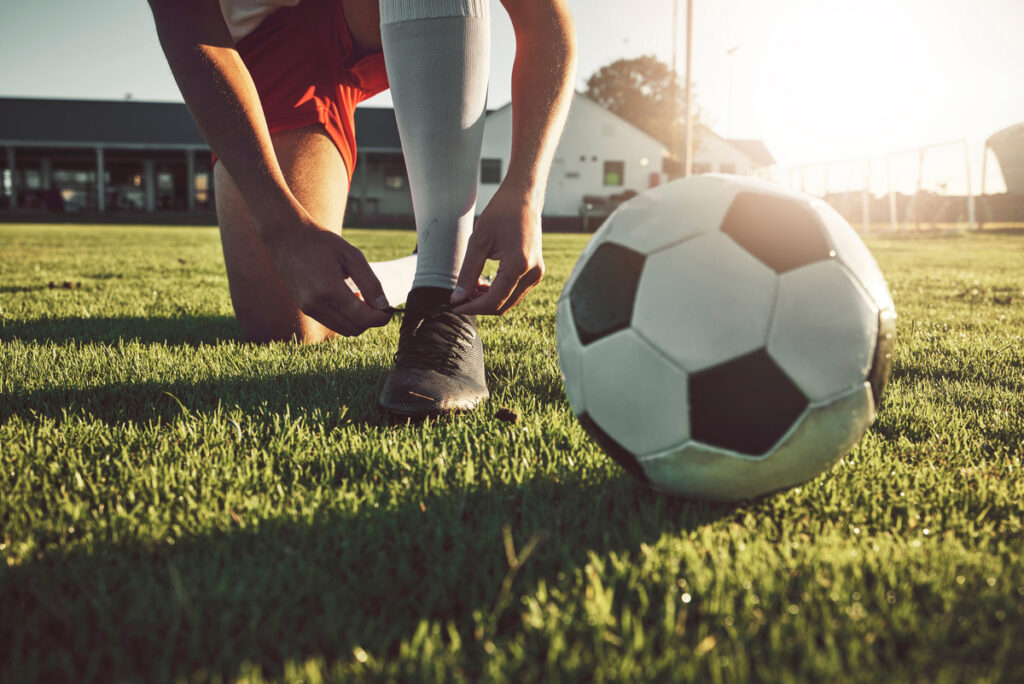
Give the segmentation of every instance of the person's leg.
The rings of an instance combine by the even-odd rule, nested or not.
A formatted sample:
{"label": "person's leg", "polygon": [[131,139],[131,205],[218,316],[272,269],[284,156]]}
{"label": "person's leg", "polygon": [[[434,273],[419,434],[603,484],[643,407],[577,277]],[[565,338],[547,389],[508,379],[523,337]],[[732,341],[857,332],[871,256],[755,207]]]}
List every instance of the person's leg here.
{"label": "person's leg", "polygon": [[358,57],[381,52],[382,48],[381,29],[381,23],[379,5],[380,0],[343,0],[343,10],[345,23],[352,41],[353,53]]}
{"label": "person's leg", "polygon": [[[244,200],[223,164],[219,161],[214,168],[216,204],[232,302],[238,319],[247,338],[252,341],[295,340],[308,343],[321,341],[335,334],[301,312],[278,274],[269,251],[257,233],[253,219]],[[289,186],[299,201],[317,221],[340,234],[348,192],[348,176],[340,152],[319,124],[272,134],[276,153]]]}
{"label": "person's leg", "polygon": [[454,288],[473,224],[486,103],[490,52],[489,0],[380,0],[381,35],[385,61],[413,198],[419,254],[414,287]]}
{"label": "person's leg", "polygon": [[417,228],[418,260],[413,288],[409,295],[394,365],[380,394],[381,406],[400,415],[419,416],[471,409],[487,398],[482,345],[476,331],[475,317],[452,314],[448,309],[449,298],[457,280],[473,224],[486,101],[490,51],[488,0],[380,0],[381,33],[384,56],[412,194]]}

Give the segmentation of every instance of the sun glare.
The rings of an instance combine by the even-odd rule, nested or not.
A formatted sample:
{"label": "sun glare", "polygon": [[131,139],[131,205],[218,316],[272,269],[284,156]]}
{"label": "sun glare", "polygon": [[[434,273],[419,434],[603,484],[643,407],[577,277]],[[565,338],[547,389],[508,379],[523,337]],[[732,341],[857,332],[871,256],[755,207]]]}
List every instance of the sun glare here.
{"label": "sun glare", "polygon": [[803,151],[805,158],[814,158],[814,146],[827,148],[830,155],[854,155],[907,145],[904,141],[913,134],[914,119],[926,114],[918,110],[950,75],[941,54],[931,39],[944,17],[901,9],[898,3],[862,2],[853,5],[830,2],[804,3],[781,21],[756,66],[760,102],[765,103],[760,122],[773,138],[788,138],[786,148]]}

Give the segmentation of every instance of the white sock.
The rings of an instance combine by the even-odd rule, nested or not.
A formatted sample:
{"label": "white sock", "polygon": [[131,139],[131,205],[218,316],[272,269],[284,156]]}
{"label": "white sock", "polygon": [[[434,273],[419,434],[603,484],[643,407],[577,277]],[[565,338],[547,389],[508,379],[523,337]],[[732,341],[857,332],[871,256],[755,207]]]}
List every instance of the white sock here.
{"label": "white sock", "polygon": [[490,51],[489,0],[380,0],[381,30],[385,60],[413,201],[417,229],[418,259],[413,287],[454,287],[473,225],[486,102]]}
{"label": "white sock", "polygon": [[[414,254],[387,261],[368,263],[378,279],[386,298],[391,306],[399,306],[406,302],[408,294],[411,289],[417,265],[417,255]],[[347,278],[346,283],[353,292],[359,293],[361,291],[351,278]]]}

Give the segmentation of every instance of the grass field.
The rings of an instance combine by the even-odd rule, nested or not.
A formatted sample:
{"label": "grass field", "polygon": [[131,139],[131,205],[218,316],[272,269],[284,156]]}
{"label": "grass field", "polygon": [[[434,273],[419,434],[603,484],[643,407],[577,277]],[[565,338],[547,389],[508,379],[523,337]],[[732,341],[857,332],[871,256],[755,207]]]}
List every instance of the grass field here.
{"label": "grass field", "polygon": [[[482,323],[493,400],[474,415],[418,424],[392,423],[375,409],[375,397],[396,343],[397,323],[358,338],[309,347],[246,344],[233,318],[215,228],[0,226],[0,679],[5,681],[436,680],[964,681],[1024,681],[1024,235],[1005,234],[871,239],[870,244],[890,282],[900,316],[896,359],[886,401],[869,433],[835,469],[804,486],[748,503],[725,505],[672,499],[649,492],[629,478],[590,441],[568,409],[559,376],[554,341],[555,301],[586,238],[552,234],[545,241],[549,277],[512,314]],[[406,254],[415,240],[410,232],[349,232],[373,260]],[[500,406],[519,414],[516,424],[495,419]]]}

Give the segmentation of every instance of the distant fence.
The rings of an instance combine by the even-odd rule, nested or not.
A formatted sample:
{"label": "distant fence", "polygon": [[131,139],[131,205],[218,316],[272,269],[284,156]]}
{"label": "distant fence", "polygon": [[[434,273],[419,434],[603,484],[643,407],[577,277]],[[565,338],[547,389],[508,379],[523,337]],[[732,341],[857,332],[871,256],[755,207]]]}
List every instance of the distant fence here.
{"label": "distant fence", "polygon": [[999,226],[1024,226],[1024,195],[1008,193],[998,165],[986,154],[980,182],[971,164],[970,149],[965,139],[857,159],[835,160],[789,167],[777,167],[769,173],[773,180],[824,199],[862,232],[898,232],[951,229],[979,230]]}

